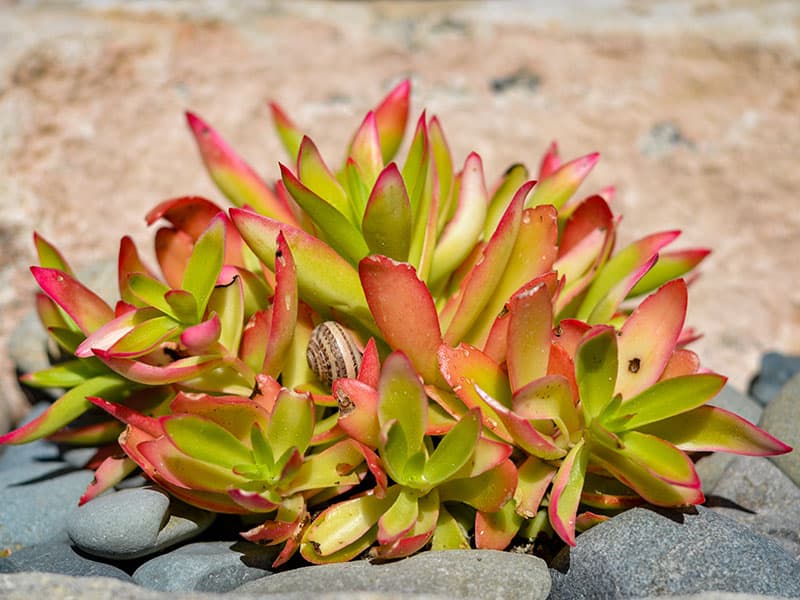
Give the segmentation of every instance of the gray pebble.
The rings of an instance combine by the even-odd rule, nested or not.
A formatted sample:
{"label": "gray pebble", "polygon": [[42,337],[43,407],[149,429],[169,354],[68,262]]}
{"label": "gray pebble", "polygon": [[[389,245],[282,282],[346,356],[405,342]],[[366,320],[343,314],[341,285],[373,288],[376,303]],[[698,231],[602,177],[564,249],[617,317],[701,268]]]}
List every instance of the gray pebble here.
{"label": "gray pebble", "polygon": [[111,565],[88,559],[77,552],[71,545],[64,543],[54,543],[29,546],[4,558],[0,558],[0,573],[33,572],[42,572],[91,577],[95,576],[110,577],[126,581],[131,581],[131,577],[123,570]]}
{"label": "gray pebble", "polygon": [[178,543],[192,538],[204,531],[214,520],[215,514],[192,507],[176,500],[171,500],[164,492],[148,487],[123,490],[99,496],[76,510],[68,521],[68,534],[73,543],[85,552],[95,556],[116,559],[130,559],[153,554]]}
{"label": "gray pebble", "polygon": [[768,352],[762,356],[760,371],[750,384],[749,392],[751,396],[763,405],[767,404],[779,393],[782,388],[796,373],[800,372],[800,356],[792,355],[786,355],[775,352]]}
{"label": "gray pebble", "polygon": [[32,545],[58,541],[67,543],[66,523],[70,514],[77,509],[78,501],[93,477],[93,472],[85,470],[76,470],[62,462],[38,462],[0,470],[0,537],[0,549],[7,548],[13,551]]}
{"label": "gray pebble", "polygon": [[151,559],[139,567],[133,574],[133,582],[148,588],[165,591],[191,591],[228,592],[250,581],[270,575],[271,564],[280,550],[275,547],[265,547],[247,542],[228,542],[208,542],[192,543]]}
{"label": "gray pebble", "polygon": [[760,535],[748,527],[701,506],[682,512],[674,510],[635,508],[593,528],[578,537],[576,547],[562,551],[553,561],[553,584],[551,600],[585,598],[633,598],[714,591],[723,591],[793,597],[800,595],[800,564],[773,540]]}
{"label": "gray pebble", "polygon": [[316,597],[322,592],[372,592],[404,594],[436,594],[451,598],[491,600],[546,599],[550,590],[550,578],[545,562],[539,558],[529,555],[487,550],[424,551],[407,559],[385,564],[374,564],[364,561],[306,567],[275,574],[243,585],[237,591],[245,593],[285,592],[299,594],[298,598]]}
{"label": "gray pebble", "polygon": [[790,453],[770,458],[781,470],[793,480],[796,485],[800,485],[800,422],[800,374],[793,377],[783,388],[779,394],[766,406],[759,425],[767,431],[795,449]]}
{"label": "gray pebble", "polygon": [[759,457],[736,457],[722,476],[713,492],[719,506],[714,506],[714,510],[749,526],[773,538],[797,559],[800,559],[800,489],[768,459]]}

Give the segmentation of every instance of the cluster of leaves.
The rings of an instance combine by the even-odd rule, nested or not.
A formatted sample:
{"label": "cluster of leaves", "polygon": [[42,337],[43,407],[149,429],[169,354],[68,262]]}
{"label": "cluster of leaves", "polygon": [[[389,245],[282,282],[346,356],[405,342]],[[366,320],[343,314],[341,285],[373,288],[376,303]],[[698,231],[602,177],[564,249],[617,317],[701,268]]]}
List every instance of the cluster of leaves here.
{"label": "cluster of leaves", "polygon": [[[438,119],[421,114],[402,167],[394,160],[408,122],[410,85],[403,81],[365,118],[349,145],[344,166],[332,172],[318,151],[276,104],[271,106],[276,129],[295,164],[280,166],[281,180],[269,187],[204,121],[189,113],[189,124],[211,177],[234,206],[227,211],[203,197],[184,197],[164,202],[148,213],[147,222],[166,221],[154,236],[160,275],[146,267],[129,237],[122,240],[119,253],[119,300],[113,308],[79,282],[55,246],[35,235],[40,265],[31,269],[43,292],[37,296],[38,312],[51,337],[73,358],[23,378],[28,385],[68,389],[39,417],[0,439],[13,444],[49,437],[63,443],[97,445],[96,476],[81,503],[109,489],[136,469],[183,501],[216,512],[262,516],[264,522],[242,534],[251,541],[281,546],[276,566],[297,552],[313,563],[348,560],[367,551],[384,559],[406,556],[423,548],[506,548],[517,535],[530,539],[553,532],[572,545],[577,532],[633,505],[683,506],[704,502],[693,456],[721,450],[756,456],[788,452],[787,446],[731,412],[705,404],[724,386],[724,377],[704,370],[687,345],[696,335],[686,327],[687,276],[708,252],[702,249],[663,251],[680,232],[658,232],[616,250],[617,219],[609,208],[613,188],[582,199],[574,195],[598,159],[595,153],[562,164],[555,144],[544,154],[535,183],[523,165],[513,165],[489,188],[477,153],[456,168]],[[316,324],[332,320],[344,325],[364,351],[356,377],[338,378],[328,390],[306,362],[306,350]],[[84,422],[78,417],[99,407],[108,418]]]}

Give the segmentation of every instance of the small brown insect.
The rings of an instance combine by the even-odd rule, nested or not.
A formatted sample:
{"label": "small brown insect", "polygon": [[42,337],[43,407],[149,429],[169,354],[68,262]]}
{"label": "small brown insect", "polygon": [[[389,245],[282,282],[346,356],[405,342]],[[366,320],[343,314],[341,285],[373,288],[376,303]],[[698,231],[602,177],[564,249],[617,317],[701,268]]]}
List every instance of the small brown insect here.
{"label": "small brown insect", "polygon": [[309,367],[329,390],[335,380],[344,377],[353,378],[357,376],[362,360],[362,353],[349,332],[336,321],[327,321],[316,326],[312,332],[306,354]]}

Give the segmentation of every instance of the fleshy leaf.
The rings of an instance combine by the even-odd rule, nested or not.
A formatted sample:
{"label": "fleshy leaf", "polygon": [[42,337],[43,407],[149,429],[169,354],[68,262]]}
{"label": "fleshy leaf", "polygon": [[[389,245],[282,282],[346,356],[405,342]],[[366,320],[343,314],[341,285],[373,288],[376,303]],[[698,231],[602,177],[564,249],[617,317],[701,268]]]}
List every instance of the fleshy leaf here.
{"label": "fleshy leaf", "polygon": [[463,344],[454,349],[442,343],[438,353],[440,368],[448,384],[466,406],[471,409],[477,407],[481,409],[484,424],[503,439],[510,441],[512,437],[495,411],[486,401],[478,389],[498,402],[502,406],[511,407],[511,392],[507,376],[494,361],[474,347]]}
{"label": "fleshy leaf", "polygon": [[442,380],[436,362],[436,354],[441,342],[441,331],[435,306],[427,286],[419,278],[411,265],[377,255],[364,258],[358,267],[364,292],[377,325],[387,343],[394,349],[404,352],[426,383],[439,384]]}
{"label": "fleshy leaf", "polygon": [[137,464],[125,455],[121,456],[108,456],[95,471],[93,480],[79,500],[78,504],[80,506],[91,500],[120,482],[137,468]]}
{"label": "fleshy leaf", "polygon": [[469,272],[461,284],[457,296],[453,299],[459,303],[447,328],[445,339],[448,344],[455,345],[461,341],[494,294],[507,265],[516,241],[522,217],[522,206],[526,195],[534,183],[530,182],[522,186],[512,200],[488,243],[483,249],[477,263]]}
{"label": "fleshy leaf", "polygon": [[448,480],[439,487],[440,498],[442,502],[449,501],[462,502],[478,510],[488,512],[497,511],[512,497],[517,484],[517,469],[510,460],[506,460],[496,467],[487,471],[477,477]]}
{"label": "fleshy leaf", "polygon": [[261,372],[271,375],[277,378],[284,364],[295,332],[298,315],[298,304],[297,277],[293,255],[282,231],[276,242],[277,247],[275,261],[276,284],[272,308],[272,317],[265,358]]}
{"label": "fleshy leaf", "polygon": [[314,416],[313,403],[307,395],[293,392],[283,389],[280,393],[270,416],[270,420],[266,433],[274,456],[280,456],[291,448],[297,448],[302,454],[306,450],[313,434],[314,422]]}
{"label": "fleshy leaf", "polygon": [[375,113],[370,111],[366,116],[356,133],[350,146],[348,154],[356,163],[368,187],[372,187],[380,172],[384,166],[378,128]]}
{"label": "fleshy leaf", "polygon": [[489,239],[494,233],[502,217],[515,196],[519,194],[520,189],[527,181],[529,185],[522,198],[520,211],[524,206],[527,195],[533,187],[535,181],[529,181],[527,168],[522,164],[517,163],[508,168],[493,191],[487,212],[483,235],[484,239]]}
{"label": "fleshy leaf", "polygon": [[505,269],[486,306],[465,338],[466,341],[478,347],[482,347],[495,320],[503,310],[510,297],[521,288],[536,278],[550,271],[556,256],[557,249],[556,244],[558,232],[556,210],[551,206],[543,206],[532,209],[524,209],[516,241]]}
{"label": "fleshy leaf", "polygon": [[575,364],[576,379],[579,390],[582,411],[587,424],[600,415],[613,398],[618,364],[616,334],[615,330],[609,326],[596,326],[585,334],[577,350]]}
{"label": "fleshy leaf", "polygon": [[658,506],[683,506],[697,504],[704,501],[704,496],[699,486],[691,487],[671,484],[654,474],[651,469],[643,465],[638,460],[633,460],[601,444],[592,444],[592,462],[602,467],[649,502]]}
{"label": "fleshy leaf", "polygon": [[374,112],[376,124],[379,136],[383,162],[388,163],[395,155],[402,141],[408,119],[411,87],[410,81],[406,79],[401,82],[394,88],[387,95],[376,108]]}
{"label": "fleshy leaf", "polygon": [[645,299],[627,320],[618,335],[618,351],[619,361],[615,393],[621,394],[623,399],[631,398],[657,382],[672,355],[684,323],[688,297],[685,281],[679,279],[664,285],[659,291]]}
{"label": "fleshy leaf", "polygon": [[[650,235],[631,244],[614,255],[601,269],[595,276],[593,281],[576,314],[578,319],[587,320],[596,308],[614,289],[621,282],[648,263],[652,261],[660,249],[671,242],[679,235],[680,231],[668,231]],[[626,295],[637,281],[633,281],[626,291]]]}
{"label": "fleshy leaf", "polygon": [[480,413],[478,409],[473,409],[456,424],[441,440],[427,461],[423,470],[423,477],[426,482],[435,486],[452,477],[471,457],[475,450],[475,446],[477,442],[481,427]]}
{"label": "fleshy leaf", "polygon": [[629,295],[635,297],[649,292],[672,280],[679,278],[693,270],[698,264],[710,254],[710,249],[698,248],[660,253],[658,261],[639,281],[631,290]]}
{"label": "fleshy leaf", "polygon": [[556,468],[550,464],[535,457],[530,456],[518,468],[518,483],[514,495],[517,514],[527,518],[533,518],[538,511],[542,500],[556,472]]}
{"label": "fleshy leaf", "polygon": [[394,352],[384,361],[378,391],[378,417],[381,428],[392,421],[397,422],[405,438],[408,456],[421,448],[427,419],[427,398],[416,373],[405,355],[399,352]]}
{"label": "fleshy leaf", "polygon": [[531,455],[548,460],[562,458],[567,452],[555,443],[551,436],[539,432],[528,419],[522,417],[495,400],[478,387],[475,388],[484,401],[496,414],[511,435],[513,442]]}
{"label": "fleshy leaf", "polygon": [[[325,163],[319,151],[310,138],[304,136],[297,155],[297,175],[302,184],[319,197],[323,199],[351,222],[355,225],[357,221],[353,213],[345,191]],[[302,205],[292,191],[287,186],[287,190]]]}
{"label": "fleshy leaf", "polygon": [[402,488],[391,507],[382,515],[378,522],[378,543],[383,544],[391,544],[413,527],[419,514],[418,492],[407,488]]}
{"label": "fleshy leaf", "polygon": [[600,158],[598,153],[593,153],[588,155],[575,159],[561,166],[555,171],[542,178],[539,182],[526,206],[533,207],[547,204],[559,209],[569,200]]}
{"label": "fleshy leaf", "polygon": [[246,242],[261,261],[271,269],[275,269],[275,252],[277,248],[277,235],[282,230],[296,265],[298,290],[301,297],[321,315],[330,315],[331,309],[353,317],[373,330],[374,326],[356,270],[332,249],[316,238],[300,230],[246,210],[230,209],[231,218]]}
{"label": "fleshy leaf", "polygon": [[41,267],[58,270],[63,272],[71,277],[75,278],[75,274],[64,257],[58,249],[37,232],[34,232],[33,236],[37,254],[39,265]]}
{"label": "fleshy leaf", "polygon": [[380,174],[369,197],[363,217],[362,228],[364,238],[372,253],[383,255],[402,262],[407,259],[411,240],[412,216],[410,203],[403,179],[395,163],[391,163]]}
{"label": "fleshy leaf", "polygon": [[704,404],[716,395],[727,381],[722,375],[703,373],[676,377],[658,382],[638,395],[622,403],[608,421],[610,426],[629,431],[688,411]]}
{"label": "fleshy leaf", "polygon": [[203,161],[213,181],[226,196],[238,207],[251,206],[260,213],[288,224],[295,224],[296,220],[287,206],[283,204],[246,162],[239,157],[217,132],[194,114],[186,112],[187,121],[193,133]]}
{"label": "fleshy leaf", "polygon": [[66,392],[40,415],[21,427],[10,432],[0,436],[0,444],[19,444],[43,438],[59,430],[87,411],[91,407],[91,403],[87,400],[87,396],[109,396],[118,394],[130,386],[124,379],[112,374],[92,378]]}
{"label": "fleshy leaf", "polygon": [[64,272],[54,269],[32,266],[31,271],[38,284],[46,294],[68,314],[83,333],[87,335],[98,329],[103,325],[114,318],[114,312],[98,295]]}
{"label": "fleshy leaf", "polygon": [[270,101],[269,106],[271,112],[274,126],[285,149],[290,157],[294,157],[298,155],[301,141],[303,137],[302,132],[286,114],[278,104]]}
{"label": "fleshy leaf", "polygon": [[349,218],[344,215],[327,201],[319,196],[306,186],[285,166],[281,165],[282,180],[287,190],[302,208],[309,214],[327,242],[353,263],[357,262],[369,253],[369,249],[361,234]]}
{"label": "fleshy leaf", "polygon": [[524,418],[537,420],[542,419],[551,419],[568,439],[572,433],[579,431],[581,425],[579,413],[574,404],[573,393],[569,382],[563,375],[553,375],[545,376],[533,381],[524,387],[516,391],[512,399],[512,408],[515,413]]}
{"label": "fleshy leaf", "polygon": [[549,291],[545,284],[541,283],[535,287],[514,295],[509,303],[510,318],[507,341],[507,364],[511,389],[517,391],[533,381],[546,375],[549,360],[553,321],[553,310]]}
{"label": "fleshy leaf", "polygon": [[673,445],[655,436],[635,431],[621,433],[620,438],[624,446],[618,452],[640,463],[658,477],[669,483],[687,487],[700,487],[700,480],[694,468],[694,464],[688,456]]}
{"label": "fleshy leaf", "polygon": [[553,480],[552,489],[548,510],[550,522],[561,539],[571,546],[576,546],[575,531],[576,516],[587,467],[589,454],[588,448],[582,439],[571,449],[559,468]]}
{"label": "fleshy leaf", "polygon": [[480,238],[485,220],[488,203],[488,199],[481,158],[475,153],[471,153],[466,159],[462,173],[458,205],[455,213],[440,236],[434,252],[430,278],[431,285],[435,286],[439,282],[444,280],[466,257]]}
{"label": "fleshy leaf", "polygon": [[223,359],[217,355],[195,356],[179,359],[165,366],[157,366],[133,360],[116,358],[112,356],[106,351],[96,350],[95,355],[114,371],[132,381],[149,385],[160,385],[180,382],[196,377],[223,364]]}
{"label": "fleshy leaf", "polygon": [[193,296],[197,304],[197,313],[195,317],[197,323],[201,320],[208,300],[213,290],[223,263],[225,226],[222,219],[214,219],[201,237],[197,240],[183,276],[182,288]]}
{"label": "fleshy leaf", "polygon": [[523,520],[515,511],[513,501],[508,501],[500,510],[493,512],[477,512],[475,523],[475,544],[478,549],[504,550],[511,542],[516,535]]}
{"label": "fleshy leaf", "polygon": [[165,418],[162,423],[165,431],[175,446],[188,455],[196,459],[229,468],[241,463],[250,463],[252,459],[250,450],[228,431],[209,419],[193,415],[174,415]]}
{"label": "fleshy leaf", "polygon": [[643,426],[640,430],[666,440],[686,452],[713,452],[722,451],[751,456],[768,456],[781,454],[791,451],[791,447],[734,413],[715,406],[700,406],[687,412]]}

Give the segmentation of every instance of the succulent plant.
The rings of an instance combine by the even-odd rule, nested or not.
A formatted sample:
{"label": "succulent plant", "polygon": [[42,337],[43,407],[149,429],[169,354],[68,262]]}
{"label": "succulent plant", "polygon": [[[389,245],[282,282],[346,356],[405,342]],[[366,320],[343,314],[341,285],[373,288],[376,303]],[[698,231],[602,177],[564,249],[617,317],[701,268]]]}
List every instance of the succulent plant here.
{"label": "succulent plant", "polygon": [[[119,254],[119,302],[112,308],[78,281],[56,247],[35,234],[40,265],[31,269],[43,292],[37,296],[37,310],[51,337],[73,358],[23,378],[28,385],[68,389],[42,416],[0,438],[1,443],[21,443],[44,437],[97,447],[96,477],[80,502],[89,501],[140,467],[144,475],[180,499],[211,511],[257,516],[264,521],[242,534],[251,541],[282,546],[276,566],[297,553],[314,563],[348,560],[367,551],[383,559],[406,556],[424,548],[505,548],[516,538],[552,532],[571,545],[579,532],[634,504],[681,506],[704,502],[694,462],[698,454],[718,450],[762,456],[787,452],[790,447],[732,413],[706,404],[724,386],[725,377],[706,371],[688,345],[697,335],[684,325],[691,272],[708,253],[706,249],[664,250],[680,232],[659,231],[615,251],[618,222],[609,206],[613,187],[582,199],[575,194],[599,158],[595,153],[562,163],[555,143],[543,155],[536,183],[522,164],[514,165],[489,187],[479,155],[471,152],[457,171],[439,120],[422,112],[403,163],[394,161],[408,121],[410,84],[405,80],[368,114],[350,141],[342,167],[335,171],[276,103],[270,105],[276,129],[293,162],[280,165],[280,179],[271,187],[199,116],[186,115],[210,177],[234,206],[227,211],[199,196],[163,201],[147,215],[147,222],[167,221],[154,235],[160,276],[145,266],[130,238],[122,238]],[[106,417],[84,422],[81,415],[91,410]]]}

